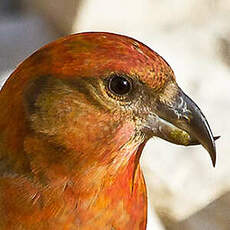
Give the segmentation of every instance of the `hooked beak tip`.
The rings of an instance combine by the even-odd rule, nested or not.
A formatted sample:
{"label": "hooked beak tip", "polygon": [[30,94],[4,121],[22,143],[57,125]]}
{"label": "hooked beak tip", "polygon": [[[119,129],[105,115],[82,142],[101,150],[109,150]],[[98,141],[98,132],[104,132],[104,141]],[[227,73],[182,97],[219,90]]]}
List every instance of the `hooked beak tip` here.
{"label": "hooked beak tip", "polygon": [[213,167],[217,166],[216,165],[216,148],[214,147],[212,151],[209,152],[212,162]]}
{"label": "hooked beak tip", "polygon": [[216,136],[215,138],[214,136],[214,142],[213,140],[212,148],[208,150],[210,156],[212,161],[213,167],[217,166],[216,165],[216,148],[215,141],[220,138],[220,136]]}

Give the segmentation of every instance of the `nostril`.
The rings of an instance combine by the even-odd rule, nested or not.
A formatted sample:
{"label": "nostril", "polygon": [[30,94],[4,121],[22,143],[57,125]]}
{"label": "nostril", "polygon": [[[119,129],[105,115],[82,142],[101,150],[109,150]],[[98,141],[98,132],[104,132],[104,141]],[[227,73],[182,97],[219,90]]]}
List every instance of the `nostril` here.
{"label": "nostril", "polygon": [[191,120],[189,116],[184,115],[182,118],[186,123],[190,123]]}

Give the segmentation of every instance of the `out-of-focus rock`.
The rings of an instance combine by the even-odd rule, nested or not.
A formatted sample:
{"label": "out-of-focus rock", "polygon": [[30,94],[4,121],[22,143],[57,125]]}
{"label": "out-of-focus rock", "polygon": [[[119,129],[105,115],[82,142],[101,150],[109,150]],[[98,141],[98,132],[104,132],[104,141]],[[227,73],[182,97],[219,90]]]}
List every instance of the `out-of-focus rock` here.
{"label": "out-of-focus rock", "polygon": [[186,219],[174,225],[169,228],[171,230],[205,230],[229,230],[230,226],[230,193],[226,193],[226,194],[222,196],[218,199],[214,201],[210,204],[193,215]]}

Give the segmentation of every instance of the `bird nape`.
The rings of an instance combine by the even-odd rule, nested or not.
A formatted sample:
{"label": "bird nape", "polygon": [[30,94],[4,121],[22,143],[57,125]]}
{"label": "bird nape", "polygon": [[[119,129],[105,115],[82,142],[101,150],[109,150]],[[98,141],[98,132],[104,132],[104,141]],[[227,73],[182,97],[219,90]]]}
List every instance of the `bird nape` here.
{"label": "bird nape", "polygon": [[83,230],[146,230],[146,187],[139,163],[139,159],[144,145],[149,138],[156,136],[179,145],[188,145],[201,144],[209,153],[214,166],[216,158],[215,141],[207,121],[199,108],[177,85],[173,71],[163,58],[143,44],[129,37],[108,33],[81,33],[65,37],[45,46],[24,61],[7,80],[0,93],[0,217],[0,230],[13,229],[70,230],[74,229]]}

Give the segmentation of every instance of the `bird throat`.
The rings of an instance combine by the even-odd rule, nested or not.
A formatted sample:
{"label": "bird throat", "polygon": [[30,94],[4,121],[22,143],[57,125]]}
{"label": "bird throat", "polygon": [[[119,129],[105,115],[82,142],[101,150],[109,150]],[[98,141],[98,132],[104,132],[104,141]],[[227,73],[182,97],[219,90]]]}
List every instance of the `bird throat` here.
{"label": "bird throat", "polygon": [[[80,159],[78,155],[78,161],[82,160],[82,162],[76,162],[72,155],[72,165],[67,161],[63,160],[54,162],[47,167],[47,161],[39,159],[39,162],[44,162],[43,166],[36,165],[37,160],[34,160],[33,167],[33,171],[39,179],[39,183],[45,183],[44,189],[39,190],[40,197],[36,202],[49,200],[49,195],[54,193],[57,195],[52,197],[52,202],[57,205],[60,209],[65,209],[67,213],[72,214],[62,216],[63,222],[68,221],[75,224],[77,219],[77,226],[81,229],[108,229],[121,230],[125,229],[144,230],[146,225],[146,189],[144,179],[140,167],[139,161],[145,142],[140,144],[141,138],[133,137],[116,152],[111,153],[110,163],[105,156],[105,162],[101,161],[96,163],[91,161],[87,158]],[[37,147],[36,139],[31,138],[27,140],[29,146]],[[39,144],[40,152],[43,147]],[[49,155],[53,155],[49,148]],[[69,170],[71,167],[76,169],[71,171]],[[31,151],[35,152],[36,148]],[[41,168],[45,166],[44,170]]]}

